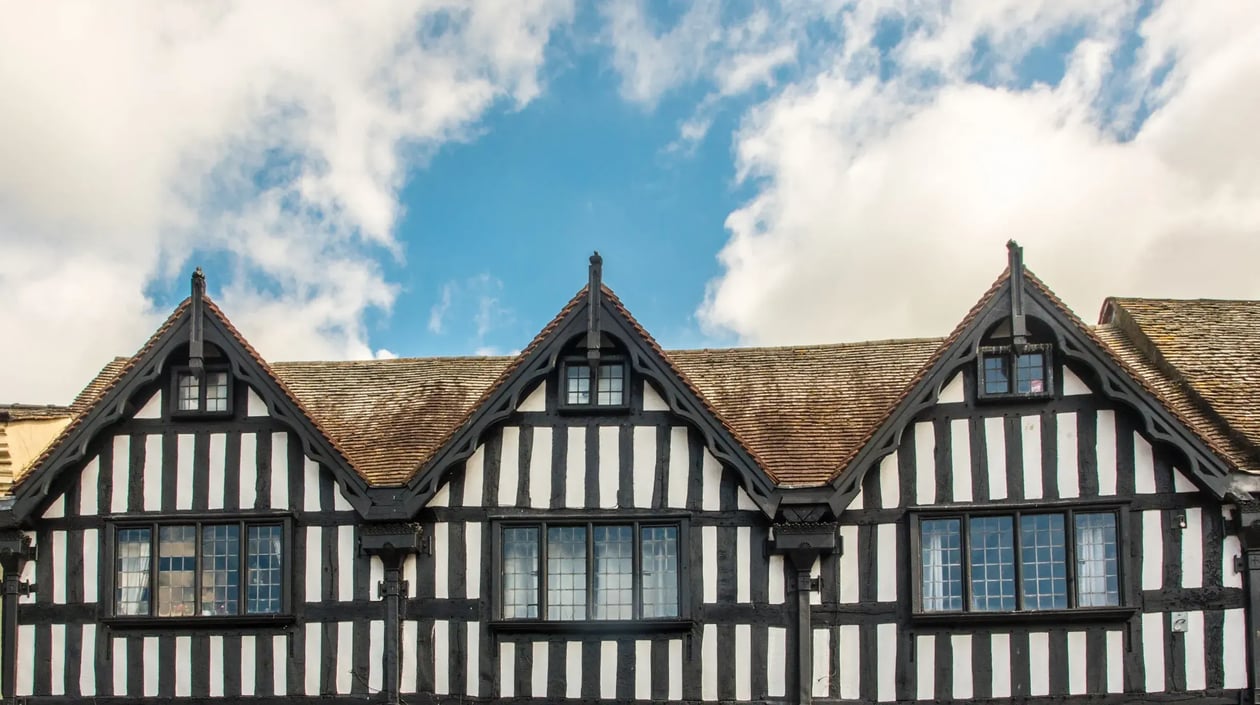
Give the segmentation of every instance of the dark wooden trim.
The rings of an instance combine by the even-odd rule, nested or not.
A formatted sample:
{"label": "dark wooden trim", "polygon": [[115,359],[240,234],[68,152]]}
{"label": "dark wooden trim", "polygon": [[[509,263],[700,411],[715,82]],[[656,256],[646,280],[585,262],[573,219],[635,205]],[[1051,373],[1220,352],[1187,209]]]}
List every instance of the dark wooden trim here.
{"label": "dark wooden trim", "polygon": [[[573,339],[584,334],[588,301],[575,304],[552,330],[512,372],[466,422],[431,457],[407,484],[408,494],[401,506],[379,508],[370,518],[387,519],[399,515],[405,518],[416,516],[441,486],[447,474],[473,453],[489,429],[513,417],[521,400],[544,378],[553,374]],[[781,494],[765,471],[722,423],[709,412],[703,400],[682,381],[669,364],[606,297],[601,302],[602,332],[622,344],[628,365],[627,374],[636,380],[649,379],[658,386],[666,404],[676,417],[691,426],[704,440],[706,445],[718,460],[738,473],[749,495],[767,517],[775,517]]]}
{"label": "dark wooden trim", "polygon": [[672,619],[555,621],[541,620],[510,620],[498,619],[488,622],[493,631],[516,634],[555,635],[601,635],[605,634],[628,635],[645,635],[687,632],[693,631],[698,623],[695,619]]}
{"label": "dark wooden trim", "polygon": [[[1073,362],[1091,371],[1096,379],[1095,387],[1101,396],[1135,412],[1141,423],[1141,431],[1151,439],[1169,445],[1185,458],[1190,479],[1201,489],[1222,501],[1236,493],[1229,486],[1229,465],[1147,391],[1084,331],[1072,321],[1036,287],[1028,286],[1021,293],[1025,296],[1027,315],[1045,324],[1054,335],[1055,353],[1062,363]],[[988,301],[883,422],[843,472],[830,483],[832,494],[829,500],[834,513],[839,515],[857,492],[866,473],[877,467],[880,459],[898,448],[904,431],[919,414],[935,405],[939,388],[958,370],[973,369],[985,332],[1008,315],[1012,286],[1008,284]]]}

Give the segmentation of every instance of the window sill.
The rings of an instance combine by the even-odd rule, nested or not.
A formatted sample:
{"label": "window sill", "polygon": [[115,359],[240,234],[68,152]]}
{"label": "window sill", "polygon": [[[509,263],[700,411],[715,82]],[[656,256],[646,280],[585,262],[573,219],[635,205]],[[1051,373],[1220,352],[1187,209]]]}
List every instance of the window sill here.
{"label": "window sill", "polygon": [[649,619],[645,620],[599,620],[577,621],[511,620],[498,620],[488,623],[492,630],[507,633],[557,634],[581,635],[586,634],[652,634],[686,632],[692,630],[695,623],[689,619]]}
{"label": "window sill", "polygon": [[1081,622],[1120,622],[1128,619],[1138,610],[1134,607],[1104,607],[1100,608],[1082,608],[1058,610],[1045,610],[1010,612],[948,612],[914,613],[911,618],[915,624],[930,625],[952,625],[975,624],[987,625],[1002,624],[1023,624]]}
{"label": "window sill", "polygon": [[587,405],[562,403],[557,406],[557,412],[564,415],[579,415],[583,414],[596,415],[625,413],[630,410],[629,404],[609,404],[605,405],[591,404]]}
{"label": "window sill", "polygon": [[210,628],[265,627],[283,628],[295,622],[294,614],[267,614],[260,615],[159,617],[145,616],[116,616],[103,618],[100,622],[114,629],[199,628]]}
{"label": "window sill", "polygon": [[977,390],[976,399],[978,403],[1026,402],[1050,400],[1054,398],[1054,394],[1050,391],[1044,392],[1032,392],[1022,393],[1014,392],[1010,393],[990,394]]}

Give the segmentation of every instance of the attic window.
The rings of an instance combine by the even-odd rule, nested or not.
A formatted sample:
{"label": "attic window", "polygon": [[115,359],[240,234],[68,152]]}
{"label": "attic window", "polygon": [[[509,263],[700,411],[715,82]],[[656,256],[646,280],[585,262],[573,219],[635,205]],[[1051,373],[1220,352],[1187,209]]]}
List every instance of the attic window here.
{"label": "attic window", "polygon": [[1033,344],[1016,347],[1010,346],[986,347],[980,348],[978,396],[982,398],[1039,398],[1049,396],[1053,388],[1051,372],[1051,345]]}
{"label": "attic window", "polygon": [[591,377],[592,367],[584,361],[575,360],[565,364],[564,372],[564,405],[568,407],[623,407],[626,403],[626,373],[624,363],[618,361],[599,363],[597,376],[593,386]]}
{"label": "attic window", "polygon": [[174,410],[176,414],[224,414],[230,412],[230,375],[226,369],[208,369],[199,377],[189,368],[179,368],[174,371],[175,383],[174,397],[175,403]]}

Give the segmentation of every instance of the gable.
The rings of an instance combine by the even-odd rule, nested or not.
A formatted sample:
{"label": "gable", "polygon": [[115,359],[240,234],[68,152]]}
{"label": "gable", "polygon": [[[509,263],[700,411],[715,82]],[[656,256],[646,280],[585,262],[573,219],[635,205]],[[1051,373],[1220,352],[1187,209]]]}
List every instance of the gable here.
{"label": "gable", "polygon": [[[146,459],[162,453],[164,469],[177,467],[179,439],[167,443],[165,435],[195,437],[197,432],[244,430],[275,432],[282,428],[304,456],[332,471],[344,496],[361,512],[367,510],[366,482],[351,469],[347,461],[222,314],[207,298],[198,307],[185,300],[133,358],[99,392],[15,486],[14,516],[19,520],[37,513],[41,507],[54,500],[61,476],[85,467],[114,437],[131,435],[128,424],[157,423],[167,429],[160,434],[146,433],[135,443],[129,440],[128,458],[142,451]],[[236,396],[227,416],[172,419],[174,385],[172,371],[187,361],[195,322],[203,344],[222,353],[215,363],[225,371]],[[266,417],[268,426],[260,429],[251,417]],[[156,438],[162,439],[161,451],[155,450]],[[155,504],[151,488],[147,506]]]}
{"label": "gable", "polygon": [[556,382],[567,348],[588,333],[593,314],[599,323],[601,334],[616,342],[626,369],[635,385],[646,379],[654,393],[651,403],[664,408],[676,424],[691,429],[702,438],[707,449],[719,463],[734,470],[752,501],[768,515],[773,515],[778,502],[772,478],[765,473],[764,466],[675,366],[609,290],[601,288],[599,297],[591,297],[589,288],[580,292],[503,373],[470,413],[420,469],[407,486],[413,494],[407,513],[412,515],[444,486],[445,476],[474,454],[488,433],[511,418],[523,406],[536,409],[544,399],[548,409],[555,409],[556,395],[535,397],[545,382]]}
{"label": "gable", "polygon": [[[1010,318],[1015,295],[1026,316],[1039,322],[1052,337],[1054,365],[1066,371],[1054,378],[1054,398],[1092,396],[1103,402],[1099,407],[1130,411],[1143,438],[1172,450],[1187,479],[1219,500],[1229,495],[1228,467],[1221,454],[1162,402],[1110,349],[1039,281],[1020,266],[1018,278],[1004,273],[968,314],[907,389],[903,399],[872,434],[870,440],[832,483],[836,491],[831,501],[834,512],[848,505],[857,492],[865,475],[902,444],[903,435],[914,431],[916,418],[939,403],[957,403],[961,392],[965,400],[974,401],[981,345],[987,333]],[[1039,400],[991,402],[989,407],[1010,417],[1040,416]],[[1065,427],[1078,420],[1067,419]]]}

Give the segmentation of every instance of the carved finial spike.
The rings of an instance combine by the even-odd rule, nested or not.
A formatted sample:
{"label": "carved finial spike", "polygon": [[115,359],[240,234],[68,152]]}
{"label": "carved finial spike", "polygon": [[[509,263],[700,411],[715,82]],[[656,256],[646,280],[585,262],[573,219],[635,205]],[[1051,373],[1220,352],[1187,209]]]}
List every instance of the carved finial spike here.
{"label": "carved finial spike", "polygon": [[1011,271],[1013,273],[1022,267],[1022,248],[1013,238],[1006,243],[1008,251],[1008,259]]}
{"label": "carved finial spike", "polygon": [[191,278],[192,288],[192,293],[195,298],[200,298],[205,295],[206,282],[203,270],[198,266],[194,271]]}
{"label": "carved finial spike", "polygon": [[1022,249],[1015,240],[1011,239],[1007,243],[1009,263],[1010,308],[1013,343],[1018,347],[1023,345],[1026,341],[1027,331],[1024,306],[1024,272],[1022,256]]}

